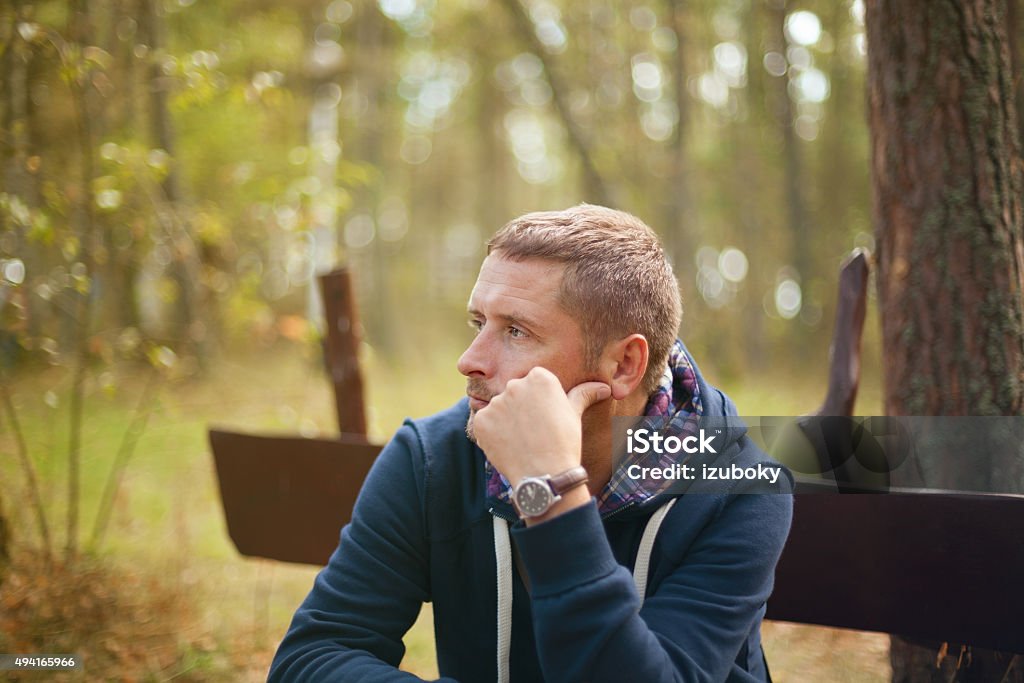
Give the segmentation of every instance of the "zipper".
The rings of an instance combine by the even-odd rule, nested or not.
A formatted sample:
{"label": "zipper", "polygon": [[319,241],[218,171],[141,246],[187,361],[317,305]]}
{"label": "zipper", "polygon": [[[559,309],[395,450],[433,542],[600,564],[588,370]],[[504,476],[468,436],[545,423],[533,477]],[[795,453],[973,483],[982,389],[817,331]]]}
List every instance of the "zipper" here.
{"label": "zipper", "polygon": [[519,521],[519,517],[514,514],[510,516],[502,512],[500,513],[496,507],[490,507],[488,510],[491,515],[502,519],[508,522],[513,523]]}
{"label": "zipper", "polygon": [[622,512],[634,507],[637,505],[637,501],[630,501],[621,507],[601,517],[602,522],[615,516]]}

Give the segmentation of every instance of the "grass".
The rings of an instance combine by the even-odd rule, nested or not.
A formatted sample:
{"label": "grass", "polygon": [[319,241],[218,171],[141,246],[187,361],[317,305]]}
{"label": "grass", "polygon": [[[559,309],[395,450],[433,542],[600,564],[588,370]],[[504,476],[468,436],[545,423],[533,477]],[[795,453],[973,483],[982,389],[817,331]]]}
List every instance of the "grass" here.
{"label": "grass", "polygon": [[[76,563],[47,570],[41,563],[35,522],[7,420],[0,423],[0,491],[15,534],[15,554],[0,596],[0,652],[53,651],[58,645],[85,657],[86,671],[64,679],[127,678],[138,680],[264,680],[273,652],[295,609],[308,590],[318,569],[238,556],[227,535],[205,432],[211,424],[249,431],[329,435],[335,433],[332,395],[315,349],[294,344],[281,344],[220,358],[202,379],[159,385],[149,406],[150,419],[126,468],[104,543]],[[876,681],[888,678],[887,637],[783,624],[765,624],[764,646],[776,680]],[[51,531],[60,551],[65,539],[69,375],[64,369],[51,368],[15,377],[11,387],[19,419],[38,473]],[[457,350],[406,358],[403,365],[391,363],[366,348],[364,353],[371,438],[385,441],[406,416],[425,416],[450,404],[463,393],[464,382],[454,369]],[[126,366],[89,376],[83,433],[81,539],[86,551],[104,483],[146,381],[146,369]],[[793,385],[792,376],[777,372],[742,385],[726,386],[744,414],[796,414],[812,410],[822,398],[816,382]],[[408,651],[402,667],[427,678],[437,676],[429,605],[405,639]],[[878,390],[866,387],[865,405],[877,400]]]}

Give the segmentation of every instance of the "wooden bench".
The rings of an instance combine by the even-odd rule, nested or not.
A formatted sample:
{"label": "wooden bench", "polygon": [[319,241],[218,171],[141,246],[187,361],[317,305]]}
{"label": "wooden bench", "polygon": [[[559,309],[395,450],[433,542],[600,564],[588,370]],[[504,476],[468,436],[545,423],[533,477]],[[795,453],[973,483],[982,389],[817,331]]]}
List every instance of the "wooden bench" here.
{"label": "wooden bench", "polygon": [[[839,470],[834,472],[837,481],[801,480],[795,493],[793,526],[779,564],[767,614],[769,619],[897,634],[916,640],[958,643],[1024,654],[1024,496],[895,489],[882,493],[864,493]],[[242,555],[318,565],[325,564],[337,545],[341,527],[349,521],[358,490],[381,446],[368,443],[363,434],[349,434],[337,439],[309,439],[286,436],[257,436],[212,429],[209,434],[230,536]],[[828,396],[819,414],[850,414],[857,388],[857,345],[848,341],[860,338],[867,267],[862,258],[848,263],[841,277],[841,293]],[[361,383],[357,362],[345,358],[330,360],[330,349],[355,351],[357,339],[329,340],[328,362],[335,385],[340,424],[362,425]],[[327,336],[358,330],[347,284],[335,283],[326,304],[351,307],[327,319],[344,319],[346,324],[329,326]],[[358,409],[346,409],[340,403],[358,393]]]}
{"label": "wooden bench", "polygon": [[942,492],[895,488],[884,494],[856,493],[820,493],[825,489],[835,490],[835,484],[810,481],[798,483],[792,528],[776,572],[776,584],[766,612],[769,619],[897,634],[917,640],[959,643],[1024,654],[1024,495]]}
{"label": "wooden bench", "polygon": [[[917,639],[966,643],[979,647],[1024,653],[1024,496],[894,489],[886,494],[823,493],[835,483],[801,481],[795,494],[793,527],[777,569],[775,587],[766,612],[769,619],[898,634]],[[338,543],[340,529],[349,520],[357,492],[380,447],[354,438],[333,440],[254,436],[213,430],[210,435],[230,536],[242,555],[323,566]]]}

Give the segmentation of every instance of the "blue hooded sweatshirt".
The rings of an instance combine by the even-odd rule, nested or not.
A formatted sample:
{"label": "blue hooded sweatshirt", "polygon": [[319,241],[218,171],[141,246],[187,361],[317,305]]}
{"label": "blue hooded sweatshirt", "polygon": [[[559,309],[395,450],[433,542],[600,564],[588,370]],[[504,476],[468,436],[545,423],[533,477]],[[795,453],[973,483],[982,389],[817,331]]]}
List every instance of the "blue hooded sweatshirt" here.
{"label": "blue hooded sweatshirt", "polygon": [[[526,528],[508,503],[486,496],[485,455],[464,434],[469,405],[465,398],[450,409],[425,419],[405,422],[371,468],[337,548],[296,613],[272,663],[268,681],[418,681],[397,668],[404,654],[402,639],[426,601],[432,602],[438,665],[443,681],[716,681],[770,681],[760,644],[760,626],[792,515],[792,479],[784,467],[775,493],[741,494],[742,482],[713,493],[662,494],[646,502],[619,509],[602,519],[594,500],[544,523]],[[729,429],[728,460],[742,466],[777,466],[740,431]],[[656,511],[674,498],[648,551],[645,581],[639,590],[631,574],[644,533]],[[731,401],[696,373],[707,417],[737,415]],[[509,563],[505,531],[507,522],[518,559]]]}

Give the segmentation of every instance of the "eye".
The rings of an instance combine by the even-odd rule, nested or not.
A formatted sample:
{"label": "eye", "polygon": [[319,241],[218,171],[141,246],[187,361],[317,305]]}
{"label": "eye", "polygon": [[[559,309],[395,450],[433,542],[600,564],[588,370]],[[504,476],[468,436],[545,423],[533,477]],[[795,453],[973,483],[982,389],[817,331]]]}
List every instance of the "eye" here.
{"label": "eye", "polygon": [[510,336],[517,339],[521,338],[525,338],[528,336],[527,333],[517,327],[513,326],[508,326],[508,332]]}
{"label": "eye", "polygon": [[483,325],[483,321],[479,319],[474,318],[467,321],[468,326],[478,333],[482,330]]}

